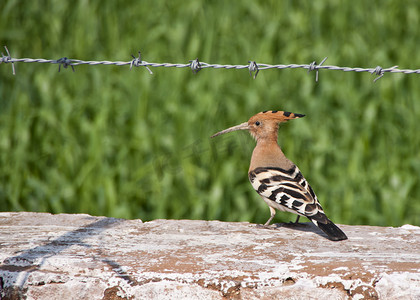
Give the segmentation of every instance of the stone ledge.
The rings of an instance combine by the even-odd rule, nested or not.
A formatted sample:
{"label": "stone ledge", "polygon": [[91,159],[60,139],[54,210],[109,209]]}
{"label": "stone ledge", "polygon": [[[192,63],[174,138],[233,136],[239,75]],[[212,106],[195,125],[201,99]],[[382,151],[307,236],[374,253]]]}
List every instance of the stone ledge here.
{"label": "stone ledge", "polygon": [[76,214],[64,214],[30,213],[20,212],[16,213],[0,213],[0,277],[1,299],[219,299],[227,298],[242,299],[325,299],[329,298],[336,299],[420,299],[420,227],[405,225],[400,228],[339,225],[350,239],[336,243],[329,240],[311,222],[295,228],[273,226],[272,230],[256,228],[255,224],[191,220],[157,220],[144,223],[139,220],[127,220]]}

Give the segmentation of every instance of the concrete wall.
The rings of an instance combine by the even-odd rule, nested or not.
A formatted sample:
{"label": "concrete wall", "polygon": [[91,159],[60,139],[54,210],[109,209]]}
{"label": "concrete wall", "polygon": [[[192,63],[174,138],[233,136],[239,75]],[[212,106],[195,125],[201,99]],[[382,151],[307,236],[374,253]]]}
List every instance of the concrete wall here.
{"label": "concrete wall", "polygon": [[140,220],[125,220],[77,214],[65,214],[21,213],[0,213],[0,299],[240,299],[420,299],[420,227],[405,225],[399,228],[339,225],[349,237],[348,241],[334,242],[327,239],[323,233],[310,223],[295,227],[273,225],[271,229],[257,228],[255,224],[192,220],[158,220],[144,223]]}

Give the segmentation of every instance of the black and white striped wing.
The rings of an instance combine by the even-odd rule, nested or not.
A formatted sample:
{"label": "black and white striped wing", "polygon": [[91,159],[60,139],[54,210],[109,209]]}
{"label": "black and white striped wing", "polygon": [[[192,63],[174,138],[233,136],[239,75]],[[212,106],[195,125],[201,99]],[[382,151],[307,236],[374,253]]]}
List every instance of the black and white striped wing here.
{"label": "black and white striped wing", "polygon": [[316,195],[301,173],[298,167],[295,166],[288,170],[275,167],[262,167],[252,170],[249,174],[249,178],[253,187],[266,201],[270,200],[274,202],[272,206],[269,201],[268,201],[269,205],[276,208],[274,203],[284,207],[288,211],[307,217],[315,217],[315,219],[326,217],[321,206],[318,202]]}
{"label": "black and white striped wing", "polygon": [[275,167],[269,167],[257,168],[249,172],[249,178],[253,187],[262,197],[270,207],[291,212],[308,218],[317,226],[326,233],[331,240],[338,241],[348,239],[343,231],[335,225],[332,221],[328,219],[319,203],[315,194],[312,189],[296,165],[288,170]]}

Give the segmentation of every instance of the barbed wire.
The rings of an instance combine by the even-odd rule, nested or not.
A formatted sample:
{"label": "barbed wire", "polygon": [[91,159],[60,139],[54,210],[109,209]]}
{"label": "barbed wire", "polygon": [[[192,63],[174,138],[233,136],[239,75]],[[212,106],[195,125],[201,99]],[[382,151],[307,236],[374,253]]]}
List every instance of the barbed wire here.
{"label": "barbed wire", "polygon": [[194,60],[190,60],[189,63],[155,63],[147,62],[141,59],[141,53],[138,51],[138,57],[132,55],[133,59],[130,61],[87,61],[76,59],[71,59],[64,57],[56,60],[37,58],[39,59],[27,58],[12,58],[7,47],[4,46],[7,55],[1,54],[0,63],[12,63],[12,74],[16,75],[14,63],[22,62],[25,63],[42,63],[59,64],[59,73],[62,65],[65,69],[70,66],[73,72],[75,71],[74,66],[83,65],[101,65],[130,66],[130,71],[134,67],[144,67],[152,74],[150,67],[157,68],[157,67],[174,68],[190,68],[195,75],[201,70],[206,68],[223,69],[248,69],[251,77],[256,78],[260,70],[275,69],[291,69],[300,68],[307,69],[308,73],[312,71],[316,71],[316,82],[318,82],[318,74],[319,70],[332,70],[348,72],[367,72],[378,76],[373,80],[374,82],[383,77],[385,73],[420,74],[420,69],[410,70],[412,69],[400,69],[396,66],[385,68],[378,66],[374,68],[344,67],[329,65],[323,65],[327,58],[326,56],[318,65],[315,60],[309,64],[275,64],[277,65],[257,63],[254,61],[248,61],[249,64],[245,65],[217,64],[212,64],[204,62],[200,62],[198,58]]}

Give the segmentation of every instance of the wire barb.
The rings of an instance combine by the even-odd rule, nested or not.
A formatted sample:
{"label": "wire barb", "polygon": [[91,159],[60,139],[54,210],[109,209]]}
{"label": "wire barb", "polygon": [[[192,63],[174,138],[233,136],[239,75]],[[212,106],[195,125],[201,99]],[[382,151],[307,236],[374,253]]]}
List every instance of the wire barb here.
{"label": "wire barb", "polygon": [[[141,53],[139,50],[138,55],[139,55],[137,59],[134,55],[130,55],[134,58],[133,59],[130,63],[130,69],[131,71],[133,66],[137,67],[141,66],[145,66],[145,67],[149,72],[152,76],[153,74],[153,73],[147,65],[144,65],[142,60],[141,59]],[[144,63],[146,63],[145,61]]]}
{"label": "wire barb", "polygon": [[191,60],[189,61],[190,63],[190,67],[193,73],[193,74],[197,74],[202,68],[200,63],[197,57],[195,60]]}
{"label": "wire barb", "polygon": [[74,66],[72,65],[72,61],[66,57],[62,57],[64,58],[61,58],[55,61],[59,64],[59,68],[58,71],[59,73],[62,65],[65,69],[69,66],[71,66],[73,72],[75,72]]}
{"label": "wire barb", "polygon": [[373,76],[373,74],[379,76],[372,81],[375,82],[384,76],[385,72],[390,72],[394,69],[398,68],[398,66],[394,66],[390,68],[384,70],[382,67],[378,66],[370,72]]}
{"label": "wire barb", "polygon": [[2,51],[1,55],[2,55],[1,59],[0,64],[3,63],[7,63],[11,62],[12,64],[12,72],[14,76],[16,74],[15,69],[14,63],[11,57],[8,49],[7,46],[4,46],[5,50],[6,50],[7,56],[4,55]]}
{"label": "wire barb", "polygon": [[316,63],[316,61],[314,61],[310,64],[308,66],[308,73],[314,70],[316,70],[316,82],[318,82],[319,71],[319,67],[323,65],[322,64],[326,61],[328,57],[325,57],[318,66]]}
{"label": "wire barb", "polygon": [[[259,69],[257,63],[254,61],[248,61],[249,63],[249,68],[248,66],[250,76],[254,78],[252,79],[256,79],[256,78],[259,72]],[[253,77],[252,73],[255,72],[254,76]]]}

